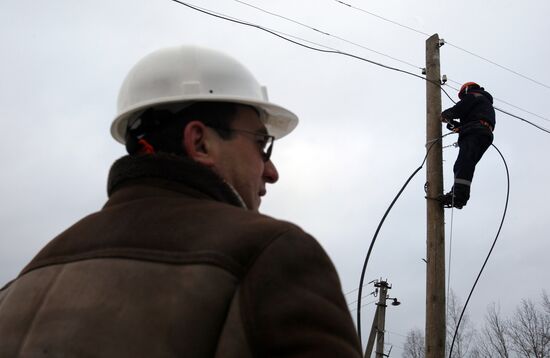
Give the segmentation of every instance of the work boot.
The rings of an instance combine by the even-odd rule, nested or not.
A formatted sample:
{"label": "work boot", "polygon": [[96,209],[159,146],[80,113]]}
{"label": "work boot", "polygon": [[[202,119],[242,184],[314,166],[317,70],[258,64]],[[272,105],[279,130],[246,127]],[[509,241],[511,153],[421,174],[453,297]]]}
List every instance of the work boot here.
{"label": "work boot", "polygon": [[438,199],[442,204],[446,208],[452,208],[453,206],[458,209],[462,209],[466,204],[469,199],[470,190],[470,186],[462,184],[455,184],[452,190],[446,194],[440,196]]}
{"label": "work boot", "polygon": [[458,209],[462,209],[462,208],[465,204],[458,200],[457,201],[456,195],[453,199],[453,192],[451,189],[451,191],[445,194],[438,197],[438,199],[442,204],[445,208],[452,208],[453,206]]}
{"label": "work boot", "polygon": [[459,209],[466,205],[470,197],[470,186],[468,185],[456,183],[453,187],[454,197],[454,206]]}

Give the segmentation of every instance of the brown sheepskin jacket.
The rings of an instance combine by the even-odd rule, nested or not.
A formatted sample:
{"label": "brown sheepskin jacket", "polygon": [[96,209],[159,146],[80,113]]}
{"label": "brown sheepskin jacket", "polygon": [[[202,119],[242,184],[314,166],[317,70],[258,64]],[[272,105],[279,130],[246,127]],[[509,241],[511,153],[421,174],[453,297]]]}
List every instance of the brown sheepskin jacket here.
{"label": "brown sheepskin jacket", "polygon": [[108,186],[109,200],[99,212],[89,215],[51,241],[24,269],[18,277],[0,291],[0,357],[219,357],[236,358],[259,357],[361,357],[359,343],[334,267],[317,241],[294,225],[243,209],[240,199],[221,179],[208,169],[182,158],[163,154],[121,158],[112,166]]}

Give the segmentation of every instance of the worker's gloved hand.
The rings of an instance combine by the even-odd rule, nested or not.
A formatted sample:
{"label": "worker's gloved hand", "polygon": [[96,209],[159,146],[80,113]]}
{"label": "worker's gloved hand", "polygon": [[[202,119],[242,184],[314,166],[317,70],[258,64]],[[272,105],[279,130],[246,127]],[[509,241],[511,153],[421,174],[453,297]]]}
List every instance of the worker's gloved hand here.
{"label": "worker's gloved hand", "polygon": [[449,120],[446,126],[447,129],[451,131],[455,131],[456,132],[460,126],[460,122],[459,122],[455,120]]}

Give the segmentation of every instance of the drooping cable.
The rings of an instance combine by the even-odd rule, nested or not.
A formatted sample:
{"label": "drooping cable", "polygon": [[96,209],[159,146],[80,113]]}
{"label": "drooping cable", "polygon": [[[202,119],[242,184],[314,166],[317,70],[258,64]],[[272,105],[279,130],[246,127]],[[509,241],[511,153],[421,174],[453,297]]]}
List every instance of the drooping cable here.
{"label": "drooping cable", "polygon": [[495,97],[495,101],[496,100],[514,108],[518,109],[526,113],[530,114],[548,122],[550,122],[550,119],[533,112],[522,108],[511,103]]}
{"label": "drooping cable", "polygon": [[[440,88],[450,100],[456,103],[452,98],[439,83],[427,79],[427,78],[405,70],[390,66],[362,57],[345,52],[322,45],[313,43],[318,46],[325,47],[325,49],[314,47],[289,38],[290,37],[297,38],[304,42],[314,43],[313,42],[280,32],[253,23],[247,22],[219,13],[203,8],[178,0],[171,0],[171,1],[208,15],[225,20],[243,25],[252,27],[266,32],[302,47],[321,52],[341,55],[360,60],[390,70],[402,73],[424,80],[440,87]],[[495,107],[496,110],[521,120],[535,127],[550,134],[550,130],[541,127],[521,117]]]}
{"label": "drooping cable", "polygon": [[545,132],[550,134],[550,130],[549,130],[534,123],[519,116],[513,114],[497,107],[494,107],[494,109],[500,112],[508,115],[512,117],[516,118],[533,126]]}
{"label": "drooping cable", "polygon": [[[503,103],[509,106],[539,118],[546,121],[550,122],[550,119],[541,115],[525,109],[521,107],[515,105],[509,102],[499,98],[495,97],[492,98],[497,101]],[[448,78],[447,81],[450,82],[457,84],[459,86],[463,85],[461,83]],[[454,87],[447,84],[445,84],[446,86],[451,88],[457,91],[458,93],[459,89]]]}
{"label": "drooping cable", "polygon": [[[535,127],[538,129],[550,134],[550,130],[545,128],[530,121],[524,118],[517,115],[511,113],[495,106],[492,106],[495,110],[508,115],[514,118],[518,119]],[[452,102],[456,104],[456,102],[449,96],[447,92],[444,92],[447,96]],[[454,89],[458,91],[457,89],[453,87],[446,84],[446,86],[447,86]],[[547,120],[546,118],[542,117],[540,118]]]}
{"label": "drooping cable", "polygon": [[244,21],[237,18],[204,8],[194,5],[189,4],[182,1],[174,0],[170,0],[184,6],[185,6],[202,13],[218,18],[239,24],[256,28],[267,32],[271,34],[295,44],[308,48],[316,50],[323,50],[321,49],[313,48],[288,38],[292,38],[317,46],[330,50],[338,52],[338,50],[332,47],[321,44],[293,35],[277,30],[272,29],[265,26],[261,26],[256,24]]}
{"label": "drooping cable", "polygon": [[366,10],[352,5],[339,0],[333,0],[336,1],[336,2],[351,8],[357,11],[365,13],[371,16],[373,16],[382,20],[393,24],[409,30],[429,37],[431,35],[416,29],[389,19],[368,11]]}
{"label": "drooping cable", "polygon": [[[350,307],[351,309],[351,306],[355,304],[357,301],[358,300],[353,300],[355,301],[352,301],[346,304]],[[372,294],[367,294],[369,295],[366,295],[362,297],[363,299],[371,295]],[[356,309],[356,308],[357,307],[353,308]]]}
{"label": "drooping cable", "polygon": [[337,39],[341,41],[377,54],[393,60],[407,65],[417,69],[422,69],[422,67],[417,66],[411,63],[397,58],[383,53],[360,44],[332,34],[301,22],[283,15],[269,11],[255,5],[253,5],[241,0],[232,0],[244,5],[255,9],[268,14],[285,20],[303,27],[317,32],[323,35]]}
{"label": "drooping cable", "polygon": [[448,264],[447,287],[447,296],[446,294],[447,300],[446,311],[448,314],[448,304],[449,306],[448,298],[450,294],[451,280],[452,257],[452,253],[453,233],[454,211],[454,187],[453,185],[452,201],[451,214],[449,242]]}
{"label": "drooping cable", "polygon": [[[349,295],[357,291],[359,289],[358,287],[356,288],[351,290],[344,293],[344,297],[345,296]],[[367,286],[369,284],[370,284],[370,282],[363,285],[364,287]]]}
{"label": "drooping cable", "polygon": [[[362,308],[372,304],[374,304],[378,302],[378,299],[362,304]],[[350,308],[350,313],[354,312],[356,309],[357,311],[357,307],[353,307],[355,308]]]}
{"label": "drooping cable", "polygon": [[498,239],[505,219],[508,206],[510,189],[510,178],[509,171],[506,160],[499,149],[493,144],[491,145],[495,148],[502,159],[505,167],[507,180],[507,188],[505,204],[503,213],[502,217],[497,233],[489,251],[470,291],[461,313],[454,332],[452,342],[450,346],[449,353],[448,357],[451,358],[454,345],[459,329],[461,322],[469,302],[477,284],[490,257],[493,250]]}
{"label": "drooping cable", "polygon": [[[459,50],[493,65],[511,73],[524,79],[539,85],[548,89],[550,89],[550,86],[518,72],[508,67],[501,65],[496,62],[465,49],[447,41],[445,41],[446,44]],[[400,23],[396,21],[383,17],[374,13],[358,7],[352,5],[339,0],[334,0],[336,2],[360,12],[364,13],[382,20],[393,24],[419,34],[430,37],[430,34],[424,32],[406,25]]]}
{"label": "drooping cable", "polygon": [[[389,66],[358,56],[336,50],[326,50],[313,47],[290,39],[274,31],[261,26],[236,19],[202,8],[197,7],[178,0],[171,0],[180,4],[209,15],[229,21],[257,28],[300,46],[321,52],[338,54],[354,58],[388,69],[407,74],[428,81],[425,77],[400,69]],[[386,211],[377,229],[369,247],[362,271],[360,282],[358,289],[357,312],[357,326],[360,339],[361,341],[361,329],[360,320],[361,300],[363,283],[367,265],[375,242],[382,225],[393,206],[408,184],[423,166],[431,149],[438,139],[431,144],[422,163],[407,180]],[[466,303],[465,308],[489,257],[502,227],[507,208],[509,192],[509,184],[508,189],[505,209],[502,221],[498,232],[490,252],[474,285]],[[500,109],[494,108],[502,112],[526,122],[546,132],[550,133],[549,131],[520,117]],[[493,145],[499,153],[504,161],[506,168],[509,183],[509,175],[507,166],[503,156],[496,146]],[[442,91],[455,103],[456,103],[442,87]],[[457,326],[457,331],[464,312],[463,310]],[[457,333],[455,330],[455,336],[453,339],[453,344]]]}
{"label": "drooping cable", "polygon": [[446,41],[446,44],[457,49],[477,58],[482,60],[516,75],[524,79],[539,85],[548,89],[550,89],[550,86],[546,84],[529,77],[518,72],[510,68],[499,64],[494,61],[491,60],[476,54],[472,52],[451,43]]}
{"label": "drooping cable", "polygon": [[[196,6],[180,0],[171,0],[171,1],[208,15],[225,20],[258,29],[266,32],[290,42],[308,49],[325,53],[329,53],[336,54],[353,58],[384,68],[409,75],[432,83],[423,76],[405,70],[390,66],[359,56],[349,53],[337,50],[331,49],[330,50],[313,47],[291,39],[282,35],[280,31],[276,31],[268,29],[265,27],[252,23],[233,18],[223,14],[214,12],[210,10]],[[439,86],[439,82],[434,84]]]}
{"label": "drooping cable", "polygon": [[[454,201],[455,199],[454,186],[453,184],[452,191],[451,210],[450,231],[448,260],[448,264],[447,287],[447,293],[446,298],[447,296],[446,309],[446,313],[448,313],[448,304],[449,306],[448,298],[450,294],[451,280],[452,257],[453,230],[454,216]],[[451,146],[453,146],[458,143],[455,143]]]}
{"label": "drooping cable", "polygon": [[381,228],[387,216],[402,193],[413,178],[423,167],[426,161],[431,150],[434,146],[442,136],[431,143],[421,164],[409,177],[396,195],[387,209],[384,214],[377,228],[369,246],[365,260],[362,269],[359,284],[357,304],[357,329],[360,343],[362,348],[361,321],[361,307],[362,289],[368,263],[375,243]]}

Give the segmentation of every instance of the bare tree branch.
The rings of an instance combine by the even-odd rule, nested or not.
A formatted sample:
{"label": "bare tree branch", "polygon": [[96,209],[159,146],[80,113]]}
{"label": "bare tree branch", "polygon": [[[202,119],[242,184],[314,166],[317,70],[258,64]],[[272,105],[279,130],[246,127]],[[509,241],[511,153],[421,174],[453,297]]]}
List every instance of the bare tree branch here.
{"label": "bare tree branch", "polygon": [[481,357],[487,357],[510,358],[510,349],[507,339],[509,332],[508,322],[500,316],[500,309],[494,303],[487,308],[487,312],[485,316],[485,324],[481,331],[480,337],[478,340],[478,347]]}
{"label": "bare tree branch", "polygon": [[524,299],[516,310],[514,316],[509,322],[510,329],[509,336],[514,350],[523,357],[545,358],[550,356],[550,316],[541,312],[537,309],[532,301]]}
{"label": "bare tree branch", "polygon": [[405,343],[404,348],[403,358],[425,358],[425,338],[421,329],[416,328],[408,332]]}
{"label": "bare tree branch", "polygon": [[[462,322],[456,337],[455,344],[451,358],[459,358],[468,357],[471,343],[472,343],[475,332],[469,317],[467,311],[462,318]],[[447,312],[447,351],[449,351],[450,347],[459,318],[463,308],[463,305],[459,302],[457,297],[451,289],[448,299]]]}

